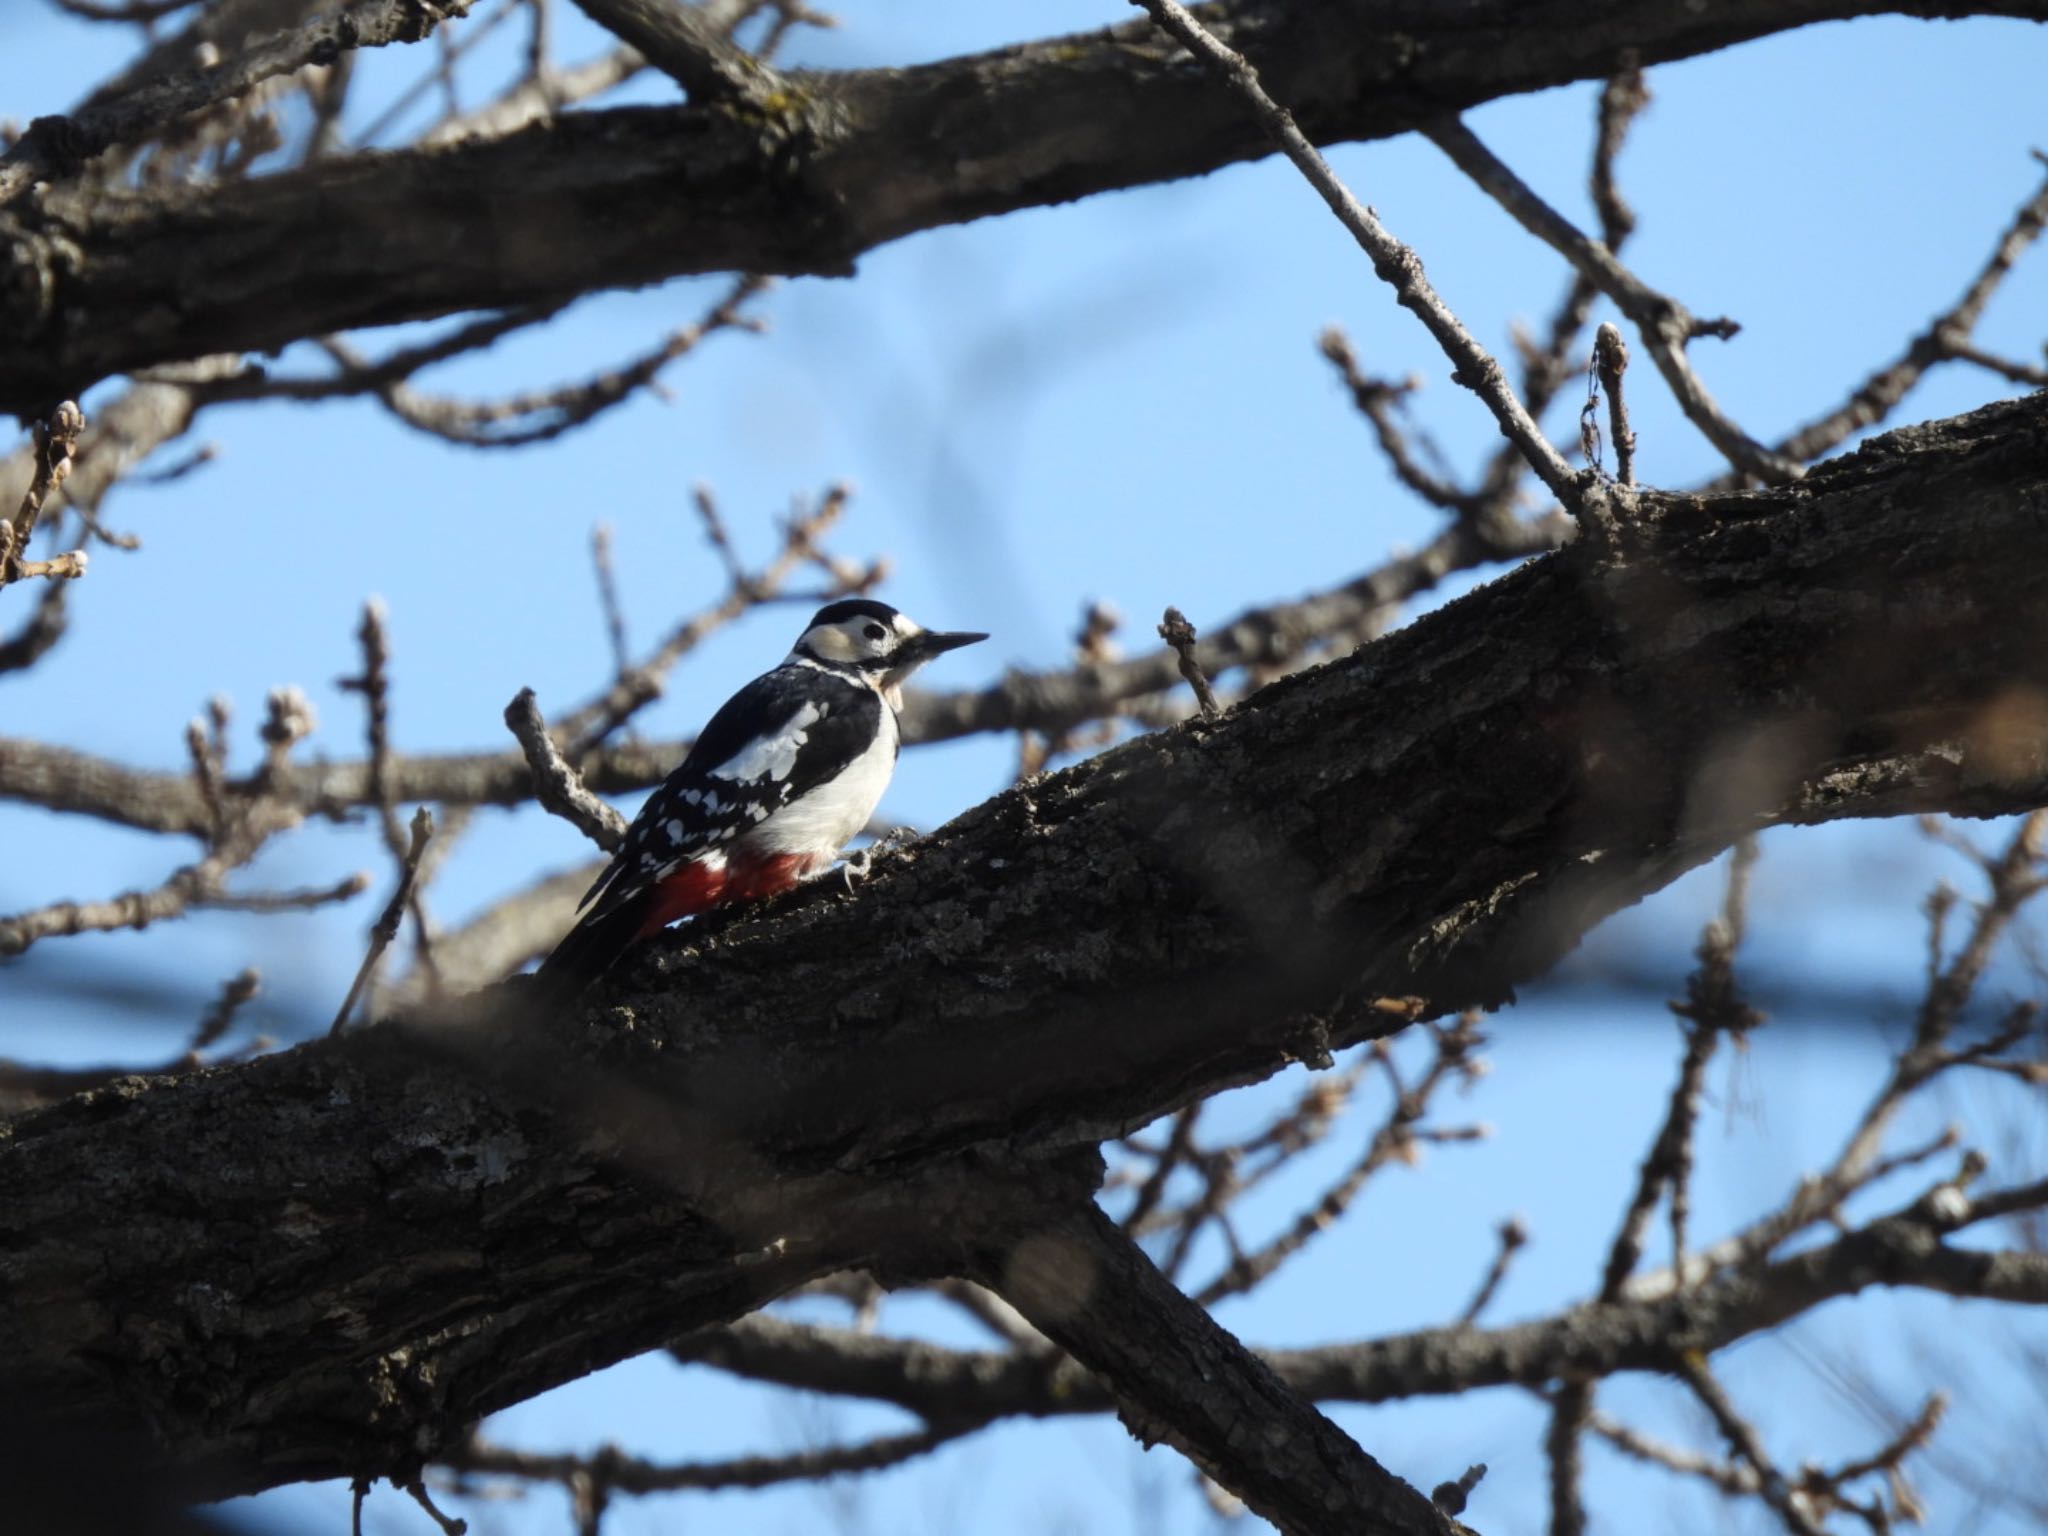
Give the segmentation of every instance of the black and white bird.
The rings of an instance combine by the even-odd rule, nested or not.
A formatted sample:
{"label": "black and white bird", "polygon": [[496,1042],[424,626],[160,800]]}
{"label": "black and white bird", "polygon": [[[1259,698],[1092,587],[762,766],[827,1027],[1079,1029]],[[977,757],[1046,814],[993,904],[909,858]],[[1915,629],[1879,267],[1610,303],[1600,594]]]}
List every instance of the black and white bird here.
{"label": "black and white bird", "polygon": [[900,746],[901,684],[939,654],[988,638],[982,633],[928,631],[887,603],[848,598],[818,610],[783,663],[747,684],[714,714],[683,761],[644,805],[612,860],[582,901],[587,911],[541,965],[538,975],[551,987],[576,988],[608,969],[628,947],[680,918],[777,894],[828,869],[847,842],[867,824],[891,777]]}

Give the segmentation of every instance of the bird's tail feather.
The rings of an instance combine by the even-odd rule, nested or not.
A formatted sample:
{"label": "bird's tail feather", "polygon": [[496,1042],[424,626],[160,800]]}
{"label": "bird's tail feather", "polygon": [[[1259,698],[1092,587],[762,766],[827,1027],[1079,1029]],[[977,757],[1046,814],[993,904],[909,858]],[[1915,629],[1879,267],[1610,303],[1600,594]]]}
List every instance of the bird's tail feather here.
{"label": "bird's tail feather", "polygon": [[574,926],[543,961],[535,974],[536,983],[555,995],[569,996],[579,992],[610,968],[641,935],[654,898],[652,891],[642,891],[606,910],[589,913]]}

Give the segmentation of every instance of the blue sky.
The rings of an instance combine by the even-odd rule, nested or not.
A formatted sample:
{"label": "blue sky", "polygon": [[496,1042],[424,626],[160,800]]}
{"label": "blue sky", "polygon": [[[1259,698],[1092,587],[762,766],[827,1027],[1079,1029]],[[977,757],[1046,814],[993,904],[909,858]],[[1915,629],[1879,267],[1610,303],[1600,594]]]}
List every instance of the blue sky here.
{"label": "blue sky", "polygon": [[[0,680],[0,727],[167,769],[183,764],[182,727],[215,691],[235,701],[244,754],[268,687],[303,684],[322,715],[317,751],[359,754],[360,708],[332,684],[355,667],[355,615],[373,592],[390,605],[398,745],[416,751],[501,745],[503,703],[522,685],[559,706],[597,687],[607,665],[587,546],[592,523],[613,522],[625,607],[640,646],[722,585],[688,505],[693,483],[712,485],[743,549],[765,555],[771,517],[843,478],[859,491],[833,547],[893,559],[888,596],[932,625],[994,632],[932,679],[949,687],[1061,662],[1081,606],[1099,597],[1127,615],[1134,649],[1169,601],[1206,625],[1253,604],[1327,586],[1434,532],[1435,518],[1394,485],[1314,344],[1324,324],[1344,324],[1369,371],[1424,379],[1416,412],[1461,467],[1492,446],[1495,428],[1293,170],[1274,162],[917,236],[865,256],[855,279],[784,282],[761,307],[769,337],[719,336],[669,376],[670,399],[642,398],[550,448],[507,454],[460,452],[409,434],[366,405],[221,409],[201,423],[220,460],[172,487],[117,492],[105,520],[142,536],[140,553],[96,552],[65,645],[29,677]],[[2048,34],[2022,23],[1879,21],[1820,27],[1651,72],[1655,100],[1621,162],[1641,223],[1628,257],[1644,279],[1745,330],[1696,354],[1713,391],[1756,436],[1773,437],[1824,410],[1959,292],[2036,179]],[[1496,1136],[1383,1177],[1347,1222],[1225,1321],[1260,1344],[1362,1336],[1454,1315],[1487,1263],[1495,1221],[1519,1211],[1536,1234],[1493,1316],[1526,1316],[1586,1293],[1676,1066],[1676,1034],[1658,1006],[1560,982],[1493,1023],[1495,1070],[1466,1105]],[[1858,1000],[1853,1018],[1777,1013],[1705,1128],[1695,1228],[1704,1236],[1753,1212],[1825,1155],[1873,1084],[1918,974],[1917,893],[1956,863],[1899,826],[1778,834],[1766,840],[1752,957],[1760,976],[1837,985]],[[1023,1427],[836,1491],[625,1502],[606,1523],[613,1535],[681,1529],[1139,1533],[1204,1527],[1184,1466],[1099,1420]],[[2040,1324],[1928,1299],[1874,1296],[1732,1352],[1725,1367],[1791,1459],[1874,1443],[1809,1356],[1848,1349],[1904,1394],[1934,1379],[1914,1339],[1969,1336],[1970,1414],[2014,1406],[2005,1345]],[[302,918],[208,916],[150,931],[47,944],[30,958],[42,978],[161,986],[197,1001],[249,962],[271,980],[242,1029],[294,1033],[337,1002],[360,955],[368,904]],[[1333,150],[1334,167],[1425,260],[1436,286],[1487,346],[1505,353],[1510,322],[1544,318],[1565,278],[1560,265],[1415,138]],[[639,1360],[502,1415],[494,1435],[546,1448],[615,1438],[646,1454],[693,1458],[777,1448],[891,1422],[881,1413],[805,1409],[660,1360]],[[1468,1516],[1489,1533],[1540,1530],[1540,1420],[1526,1397],[1496,1392],[1445,1403],[1339,1412],[1375,1454],[1425,1487],[1477,1458],[1494,1466]],[[837,32],[803,37],[794,61],[822,65],[903,63],[1126,18],[1121,3],[894,4],[847,4]],[[709,279],[587,299],[546,332],[442,372],[437,388],[502,393],[605,367],[702,310],[721,284]],[[156,883],[183,854],[154,839],[0,806],[0,910]],[[182,1040],[187,1020],[26,988],[27,965],[0,975],[0,1054],[69,1061],[160,1057]],[[0,20],[0,117],[61,110],[120,56],[116,36],[16,4]],[[1566,212],[1583,219],[1593,89],[1584,86],[1487,106],[1471,126]],[[434,898],[448,922],[586,849],[560,821],[488,813],[461,844]],[[650,735],[681,735],[788,645],[793,616],[776,611],[715,638],[642,720]],[[1596,934],[1575,975],[1609,962],[1677,980],[1719,878],[1704,871]],[[1015,758],[1010,743],[980,739],[907,755],[885,810],[932,826],[1001,787]],[[1587,1494],[1607,1529],[1701,1521],[1714,1506],[1594,1449]],[[1631,396],[1645,480],[1682,486],[1716,465],[1644,371]],[[366,834],[308,829],[258,863],[263,883],[315,883],[384,863]],[[2048,260],[2036,251],[1986,314],[1983,344],[2036,360],[2048,331]],[[1665,1384],[1624,1381],[1602,1401],[1703,1447],[1713,1440]],[[1925,383],[1899,419],[1947,415],[2005,392],[1991,376],[1955,368]],[[272,1494],[250,1512],[338,1530],[346,1493],[333,1485]],[[561,1531],[560,1507],[544,1497],[465,1509],[480,1532]],[[1365,1133],[1353,1123],[1251,1216],[1274,1225]],[[1988,1082],[1926,1115],[2020,1124],[2040,1109]],[[419,1513],[386,1492],[370,1505],[372,1532],[424,1530]],[[386,49],[363,65],[373,101],[420,65]],[[887,1321],[972,1340],[934,1307],[908,1304]],[[1294,1079],[1238,1096],[1222,1112],[1250,1118],[1300,1086]],[[1936,1529],[2014,1530],[1950,1504]],[[559,18],[565,54],[597,47],[574,13]],[[1570,440],[1570,400],[1549,425]]]}

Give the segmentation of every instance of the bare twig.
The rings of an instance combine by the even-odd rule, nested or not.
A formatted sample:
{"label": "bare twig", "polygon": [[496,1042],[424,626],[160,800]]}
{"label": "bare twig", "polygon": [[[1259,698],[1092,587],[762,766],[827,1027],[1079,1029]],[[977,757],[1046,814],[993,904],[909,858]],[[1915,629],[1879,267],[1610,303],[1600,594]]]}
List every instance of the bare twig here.
{"label": "bare twig", "polygon": [[1552,1397],[1550,1419],[1545,1438],[1545,1451],[1549,1467],[1550,1536],[1583,1536],[1587,1523],[1581,1488],[1582,1478],[1581,1437],[1592,1410],[1593,1392],[1590,1382],[1573,1380],[1562,1385]]}
{"label": "bare twig", "polygon": [[1131,1209],[1123,1219],[1124,1228],[1135,1235],[1143,1231],[1147,1220],[1158,1206],[1173,1173],[1185,1164],[1193,1148],[1193,1133],[1202,1105],[1196,1102],[1176,1114],[1166,1143],[1145,1180],[1140,1186]]}
{"label": "bare twig", "polygon": [[1454,365],[1453,379],[1477,394],[1541,480],[1567,509],[1576,509],[1580,493],[1574,475],[1514,393],[1498,363],[1464,328],[1426,279],[1419,257],[1387,231],[1370,209],[1353,196],[1286,112],[1266,94],[1249,62],[1222,43],[1175,0],[1131,0],[1149,13],[1156,24],[1216,71],[1250,104],[1268,135],[1302,173],[1370,257],[1376,275],[1393,287],[1398,301],[1418,316]]}
{"label": "bare twig", "polygon": [[410,901],[420,861],[434,830],[433,815],[426,806],[416,808],[411,824],[410,842],[397,886],[390,901],[372,929],[369,949],[330,1027],[329,1036],[338,1035],[386,949],[396,936]]}
{"label": "bare twig", "polygon": [[66,596],[68,589],[63,583],[51,583],[44,586],[33,612],[15,633],[0,640],[0,673],[27,669],[50,651],[62,638],[68,626]]}
{"label": "bare twig", "polygon": [[544,808],[570,822],[607,852],[616,849],[625,836],[627,821],[618,812],[589,791],[578,772],[562,757],[538,708],[536,694],[526,687],[507,705],[503,718],[523,749],[532,778],[534,793]]}
{"label": "bare twig", "polygon": [[1631,61],[1604,84],[1597,108],[1595,152],[1589,177],[1590,192],[1601,221],[1603,243],[1615,254],[1636,227],[1636,215],[1620,194],[1613,169],[1630,126],[1650,102],[1650,94],[1640,66]]}
{"label": "bare twig", "polygon": [[[2019,208],[1996,242],[1991,254],[1954,305],[1935,317],[1906,347],[1896,360],[1871,374],[1841,406],[1796,431],[1777,446],[1778,454],[1805,462],[1834,449],[1856,432],[1883,422],[1931,367],[1954,357],[1982,363],[1967,341],[1988,304],[2018,261],[2048,225],[2048,179]],[[2037,150],[2036,157],[2048,162]]]}
{"label": "bare twig", "polygon": [[1755,1428],[1740,1413],[1708,1369],[1703,1358],[1688,1353],[1679,1359],[1676,1373],[1689,1386],[1714,1419],[1730,1446],[1757,1474],[1759,1495],[1795,1536],[1824,1536],[1823,1532],[1803,1510],[1782,1473],[1770,1459]]}
{"label": "bare twig", "polygon": [[1418,377],[1395,382],[1369,376],[1362,371],[1347,335],[1338,326],[1329,326],[1319,336],[1319,351],[1338,371],[1358,411],[1367,418],[1396,477],[1426,502],[1459,513],[1470,513],[1481,499],[1465,492],[1423,464],[1410,446],[1410,431],[1394,417],[1398,403],[1421,385]]}
{"label": "bare twig", "polygon": [[[459,37],[444,28],[439,34],[440,56],[435,67],[422,73],[355,135],[358,148],[372,147],[438,86],[450,102],[441,122],[459,120],[460,116],[454,105],[451,73],[454,65],[491,37],[516,11],[512,0],[501,0],[495,9],[463,29]],[[421,135],[422,143],[429,135]]]}
{"label": "bare twig", "polygon": [[[1256,1287],[1340,1218],[1377,1171],[1391,1163],[1416,1161],[1422,1128],[1439,1088],[1454,1078],[1469,1078],[1474,1070],[1473,1054],[1482,1042],[1475,1016],[1467,1014],[1447,1027],[1432,1027],[1434,1051],[1428,1068],[1413,1089],[1403,1086],[1390,1057],[1382,1048],[1377,1058],[1385,1065],[1393,1088],[1393,1102],[1384,1121],[1374,1131],[1357,1160],[1278,1236],[1250,1253],[1234,1252],[1231,1261],[1215,1279],[1193,1294],[1198,1304],[1206,1307]],[[1239,1193],[1232,1189],[1217,1207]]]}
{"label": "bare twig", "polygon": [[1193,691],[1204,718],[1215,719],[1222,713],[1210,684],[1196,658],[1197,631],[1176,606],[1168,606],[1156,631],[1177,656],[1180,672]]}
{"label": "bare twig", "polygon": [[870,590],[886,575],[886,564],[878,561],[864,565],[839,561],[823,552],[818,540],[837,522],[851,496],[850,488],[839,483],[829,488],[813,509],[797,511],[783,528],[783,542],[774,559],[758,573],[746,573],[739,565],[708,493],[700,488],[694,498],[712,541],[729,572],[729,589],[719,601],[679,622],[643,661],[620,672],[600,696],[559,720],[557,728],[571,743],[567,754],[578,763],[643,707],[661,695],[667,673],[706,638],[752,608],[785,597],[784,588],[793,573],[812,563],[828,571],[827,600]]}
{"label": "bare twig", "polygon": [[615,676],[625,674],[630,664],[625,620],[619,594],[612,548],[614,530],[610,522],[600,521],[592,530],[592,556],[607,635],[614,662]]}
{"label": "bare twig", "polygon": [[1517,1217],[1510,1217],[1500,1223],[1496,1230],[1498,1242],[1494,1258],[1473,1297],[1459,1317],[1459,1324],[1468,1326],[1475,1323],[1498,1292],[1516,1254],[1529,1240],[1526,1225]]}
{"label": "bare twig", "polygon": [[1431,1502],[1447,1515],[1456,1516],[1463,1512],[1471,1493],[1486,1474],[1488,1469],[1486,1463],[1475,1463],[1456,1479],[1439,1484],[1431,1493]]}
{"label": "bare twig", "polygon": [[611,1492],[633,1495],[668,1491],[766,1487],[785,1482],[814,1480],[894,1466],[934,1450],[983,1426],[972,1421],[875,1438],[853,1445],[803,1451],[786,1456],[737,1458],[729,1461],[660,1464],[607,1448],[590,1457],[520,1451],[474,1439],[441,1457],[441,1463],[458,1471],[558,1482],[570,1487],[579,1478]]}
{"label": "bare twig", "polygon": [[1642,1252],[1644,1232],[1661,1192],[1669,1191],[1675,1272],[1682,1273],[1692,1160],[1692,1137],[1706,1068],[1723,1033],[1740,1036],[1763,1020],[1742,998],[1736,984],[1733,960],[1745,932],[1749,880],[1757,855],[1754,839],[1743,839],[1732,852],[1721,914],[1706,926],[1697,947],[1698,964],[1688,979],[1688,999],[1671,1005],[1673,1012],[1689,1022],[1678,1080],[1668,1100],[1666,1116],[1641,1167],[1636,1190],[1609,1252],[1599,1294],[1606,1302],[1619,1298]]}
{"label": "bare twig", "polygon": [[[659,344],[625,363],[577,383],[490,400],[473,401],[433,396],[417,390],[404,376],[392,377],[390,364],[372,364],[347,343],[331,337],[319,343],[337,365],[337,373],[328,379],[284,381],[274,388],[254,388],[256,393],[275,393],[303,399],[373,393],[394,416],[416,429],[468,448],[513,448],[551,440],[584,425],[645,388],[654,387],[662,370],[716,333],[731,330],[759,333],[763,323],[743,311],[749,302],[772,286],[772,279],[743,275],[704,316],[675,330]],[[477,324],[507,329],[530,322],[532,311],[515,311]]]}
{"label": "bare twig", "polygon": [[1655,1439],[1597,1410],[1588,1419],[1587,1428],[1617,1449],[1637,1460],[1700,1479],[1732,1498],[1754,1496],[1759,1489],[1755,1470],[1743,1463],[1724,1461]]}
{"label": "bare twig", "polygon": [[[12,560],[11,567],[14,579],[46,578],[56,580],[76,579],[86,574],[90,557],[84,549],[62,552],[48,560]],[[6,522],[0,520],[0,542],[9,542]]]}
{"label": "bare twig", "polygon": [[[1906,1099],[1940,1074],[1964,1062],[1946,1045],[1951,1029],[1977,987],[1999,941],[2023,906],[2044,889],[2036,869],[2048,831],[2048,811],[2026,816],[2001,852],[1988,856],[1965,844],[1962,851],[1980,867],[1991,888],[1990,899],[1978,905],[1961,946],[1944,964],[1937,949],[1916,1018],[1913,1037],[1825,1172],[1805,1178],[1782,1207],[1686,1261],[1681,1268],[1644,1276],[1624,1288],[1625,1296],[1655,1296],[1726,1265],[1751,1266],[1799,1231],[1833,1217],[1851,1196],[1897,1167],[1909,1165],[1952,1143],[1946,1135],[1932,1148],[1889,1161],[1881,1157],[1884,1135]],[[1939,931],[1946,918],[1946,903],[1930,902],[1930,927]],[[1702,1002],[1715,1007],[1711,992]]]}
{"label": "bare twig", "polygon": [[1634,467],[1635,436],[1630,426],[1623,394],[1622,379],[1628,364],[1628,349],[1619,329],[1604,321],[1596,332],[1594,366],[1602,389],[1606,394],[1616,458],[1616,480],[1625,487],[1635,484]]}
{"label": "bare twig", "polygon": [[[153,1065],[55,1068],[31,1066],[0,1060],[0,1106],[12,1109],[48,1102],[102,1086],[123,1076],[172,1076],[210,1065],[201,1055],[230,1028],[237,1013],[257,993],[261,977],[255,969],[246,969],[225,983],[215,1003],[200,1020],[185,1048],[167,1061]],[[219,1059],[232,1061],[267,1049],[271,1041],[259,1035],[246,1046]]]}
{"label": "bare twig", "polygon": [[201,909],[281,911],[300,910],[350,899],[368,886],[367,876],[358,874],[330,887],[307,891],[235,896],[224,890],[223,878],[240,859],[213,854],[177,870],[161,886],[91,902],[62,901],[0,919],[0,955],[19,954],[42,939],[142,927]]}
{"label": "bare twig", "polygon": [[207,810],[210,823],[207,834],[209,844],[217,846],[226,832],[227,814],[222,787],[225,764],[223,758],[208,740],[202,722],[195,719],[188,723],[186,739],[194,779]]}
{"label": "bare twig", "polygon": [[39,117],[0,161],[0,207],[40,180],[64,179],[111,146],[140,141],[180,118],[248,93],[263,82],[309,65],[330,63],[345,50],[420,40],[443,19],[465,15],[473,0],[359,0],[304,26],[263,39],[216,62],[159,77],[71,117]]}
{"label": "bare twig", "polygon": [[[435,964],[442,988],[457,991],[471,990],[501,979],[555,944],[573,921],[581,899],[603,868],[603,861],[589,861],[553,874],[491,904],[462,924],[437,934],[434,945]],[[415,969],[399,982],[394,999],[401,1005],[431,997],[430,979]]]}
{"label": "bare twig", "polygon": [[214,1005],[202,1019],[187,1050],[195,1055],[215,1043],[232,1025],[235,1016],[259,991],[261,974],[254,968],[246,968],[224,984],[220,995]]}
{"label": "bare twig", "polygon": [[421,1481],[415,1478],[402,1484],[403,1489],[435,1523],[445,1536],[466,1536],[468,1528],[466,1521],[447,1515],[434,1504]]}
{"label": "bare twig", "polygon": [[342,690],[362,694],[365,703],[370,803],[378,812],[387,849],[397,855],[406,847],[406,839],[397,816],[392,790],[393,758],[389,737],[388,663],[390,654],[385,605],[375,596],[364,603],[358,634],[364,666],[360,675],[339,679],[337,684]]}
{"label": "bare twig", "polygon": [[1532,190],[1456,118],[1442,118],[1427,124],[1424,131],[1455,163],[1524,227],[1553,247],[1614,301],[1635,325],[1684,413],[1736,468],[1771,483],[1800,478],[1802,465],[1755,442],[1720,409],[1685,356],[1685,344],[1698,334],[1733,335],[1730,321],[1699,322],[1678,302],[1647,287],[1604,246],[1588,238]]}
{"label": "bare twig", "polygon": [[650,62],[681,84],[694,102],[722,101],[748,103],[763,111],[788,94],[779,73],[732,42],[727,32],[696,7],[671,0],[575,0],[593,20],[642,53]]}
{"label": "bare twig", "polygon": [[[1241,668],[1275,669],[1299,665],[1333,638],[1356,632],[1396,605],[1435,586],[1452,573],[1555,548],[1570,530],[1568,519],[1555,515],[1495,532],[1454,523],[1423,547],[1320,594],[1246,610],[1208,631],[1197,645],[1197,660],[1211,678]],[[817,538],[845,501],[844,488],[835,488],[814,511],[792,522],[778,555],[744,587],[676,625],[639,665],[557,724],[585,778],[602,793],[624,793],[657,785],[688,749],[688,742],[598,745],[637,710],[660,695],[664,673],[706,637],[756,603],[786,598],[785,584],[799,568],[818,559]],[[1049,672],[1011,672],[987,688],[947,693],[909,692],[902,718],[905,744],[916,745],[981,733],[1031,729],[1055,733],[1138,709],[1141,701],[1181,686],[1176,654],[1163,646],[1135,658],[1097,660]],[[0,795],[151,831],[204,832],[208,818],[188,776],[134,770],[100,757],[17,738],[0,738]],[[531,796],[530,768],[518,751],[406,755],[391,764],[393,798],[441,804],[515,805]],[[266,786],[305,815],[345,820],[374,802],[367,763],[358,759],[294,766],[272,774]],[[876,561],[825,587],[833,596],[871,589],[887,571]]]}
{"label": "bare twig", "polygon": [[201,3],[201,0],[121,0],[117,3],[109,3],[105,0],[51,0],[60,10],[84,20],[145,25]]}
{"label": "bare twig", "polygon": [[568,106],[600,96],[642,72],[648,64],[636,49],[621,47],[584,63],[519,80],[487,104],[434,127],[415,141],[419,147],[503,136]]}
{"label": "bare twig", "polygon": [[33,429],[33,472],[16,516],[10,520],[0,520],[0,588],[25,577],[71,578],[84,574],[87,558],[83,551],[74,551],[50,561],[32,562],[23,559],[48,501],[64,486],[86,421],[75,402],[65,401]]}

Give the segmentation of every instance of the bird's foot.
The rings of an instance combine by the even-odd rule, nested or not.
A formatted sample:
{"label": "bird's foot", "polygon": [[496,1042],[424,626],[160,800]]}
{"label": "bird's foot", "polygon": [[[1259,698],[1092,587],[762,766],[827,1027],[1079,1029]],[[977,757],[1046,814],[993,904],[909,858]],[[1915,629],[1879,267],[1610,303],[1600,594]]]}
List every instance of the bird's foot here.
{"label": "bird's foot", "polygon": [[856,885],[870,875],[877,855],[906,845],[914,840],[917,834],[908,827],[896,826],[890,828],[862,848],[844,854],[839,867],[840,876],[846,893],[850,895],[855,891]]}

